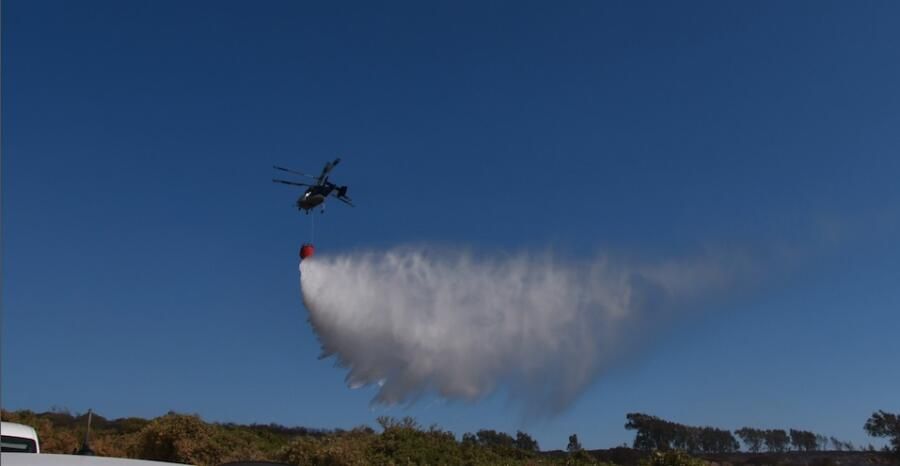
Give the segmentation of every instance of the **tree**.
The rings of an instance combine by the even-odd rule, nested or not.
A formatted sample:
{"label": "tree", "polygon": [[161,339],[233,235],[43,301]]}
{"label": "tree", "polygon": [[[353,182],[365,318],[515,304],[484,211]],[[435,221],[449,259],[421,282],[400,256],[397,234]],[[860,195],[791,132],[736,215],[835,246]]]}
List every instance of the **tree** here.
{"label": "tree", "polygon": [[482,429],[477,432],[476,435],[478,442],[481,446],[491,447],[506,448],[508,449],[515,448],[515,440],[509,435],[503,432],[487,429]]}
{"label": "tree", "polygon": [[790,440],[787,433],[783,429],[765,430],[765,442],[768,452],[784,452],[788,447]]}
{"label": "tree", "polygon": [[816,434],[816,440],[818,448],[818,450],[823,451],[827,451],[828,447],[829,440],[827,436],[823,435]]}
{"label": "tree", "polygon": [[801,450],[800,446],[801,440],[801,431],[793,429],[789,429],[789,434],[791,443],[798,451]]}
{"label": "tree", "polygon": [[893,450],[896,455],[900,456],[900,415],[888,413],[884,411],[880,410],[872,414],[873,415],[865,422],[864,428],[868,435],[875,437],[889,438]]}
{"label": "tree", "polygon": [[406,416],[399,420],[389,416],[378,416],[376,421],[384,431],[392,429],[398,429],[419,430],[422,428],[413,417]]}
{"label": "tree", "polygon": [[626,429],[637,431],[634,443],[634,448],[639,450],[650,451],[655,449],[662,450],[667,450],[673,447],[677,442],[679,428],[687,428],[672,422],[666,421],[657,417],[639,413],[630,413],[625,416],[628,421],[625,426]]}
{"label": "tree", "polygon": [[537,441],[533,439],[530,435],[526,433],[521,431],[517,431],[515,443],[516,448],[526,451],[532,452],[536,452],[540,451]]}
{"label": "tree", "polygon": [[635,449],[646,451],[678,449],[693,453],[725,453],[739,450],[740,445],[730,431],[711,427],[702,427],[688,426],[640,413],[630,413],[626,415],[627,422],[624,428],[637,431],[633,445]]}
{"label": "tree", "polygon": [[791,444],[799,451],[815,451],[817,446],[816,436],[813,432],[790,429],[789,433]]}
{"label": "tree", "polygon": [[567,451],[571,453],[579,452],[579,451],[583,450],[582,446],[578,439],[577,434],[570,435],[567,447]]}
{"label": "tree", "polygon": [[758,429],[748,427],[744,427],[735,432],[740,438],[750,452],[757,453],[761,450],[765,439],[765,431]]}
{"label": "tree", "polygon": [[651,416],[639,413],[628,413],[626,416],[627,422],[624,427],[628,430],[637,430],[633,444],[633,448],[645,451],[649,451],[657,447],[656,442],[651,438],[650,429],[656,418]]}
{"label": "tree", "polygon": [[804,445],[806,451],[814,451],[818,450],[818,435],[812,432],[806,431],[804,433]]}
{"label": "tree", "polygon": [[844,446],[843,442],[836,438],[836,437],[832,436],[831,438],[830,436],[830,443],[832,444],[832,448],[836,451],[842,451]]}
{"label": "tree", "polygon": [[739,445],[733,436],[730,431],[709,427],[704,427],[699,429],[699,437],[700,449],[705,453],[726,453],[734,451],[738,449]]}
{"label": "tree", "polygon": [[702,441],[702,429],[695,427],[677,424],[675,427],[671,446],[676,449],[684,450],[690,453],[696,453],[701,451]]}

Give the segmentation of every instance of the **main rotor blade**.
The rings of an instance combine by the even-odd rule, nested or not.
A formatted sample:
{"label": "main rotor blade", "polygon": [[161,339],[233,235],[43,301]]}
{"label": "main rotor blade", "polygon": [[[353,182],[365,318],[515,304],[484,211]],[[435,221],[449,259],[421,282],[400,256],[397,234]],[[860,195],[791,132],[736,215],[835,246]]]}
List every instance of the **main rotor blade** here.
{"label": "main rotor blade", "polygon": [[339,163],[341,159],[339,157],[334,160],[334,161],[326,163],[319,178],[321,180],[323,180],[325,176],[329,174],[334,167]]}
{"label": "main rotor blade", "polygon": [[351,202],[350,198],[346,197],[335,196],[337,199],[351,206],[351,207],[355,207],[355,205]]}
{"label": "main rotor blade", "polygon": [[273,179],[272,181],[277,183],[288,184],[286,185],[302,186],[307,187],[314,186],[306,183],[301,183],[290,181],[277,179]]}
{"label": "main rotor blade", "polygon": [[314,179],[316,179],[316,177],[312,175],[307,174],[294,170],[278,166],[273,166],[273,168],[277,170],[283,171],[302,176],[307,177]]}

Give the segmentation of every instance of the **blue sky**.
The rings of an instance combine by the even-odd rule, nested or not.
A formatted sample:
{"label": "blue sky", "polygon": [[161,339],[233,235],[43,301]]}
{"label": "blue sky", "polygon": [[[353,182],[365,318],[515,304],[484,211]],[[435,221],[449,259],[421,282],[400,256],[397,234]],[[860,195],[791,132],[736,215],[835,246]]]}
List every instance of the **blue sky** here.
{"label": "blue sky", "polygon": [[[5,409],[91,408],[107,417],[154,416],[173,410],[198,413],[208,420],[334,427],[373,424],[377,415],[411,416],[461,433],[480,428],[530,431],[545,448],[562,448],[573,431],[592,449],[630,442],[624,413],[641,411],[689,424],[803,428],[867,444],[861,425],[876,408],[900,412],[900,286],[900,182],[900,33],[897,2],[587,2],[551,3],[417,2],[144,2],[5,1],[2,6],[3,254],[2,402]],[[357,209],[336,204],[316,220],[319,253],[385,248],[412,243],[470,248],[487,253],[551,248],[570,258],[596,252],[653,260],[724,250],[754,257],[756,278],[718,308],[686,317],[642,346],[643,350],[596,383],[570,410],[553,419],[523,420],[501,393],[473,405],[425,399],[409,407],[369,407],[374,390],[349,390],[331,360],[317,360],[318,346],[300,302],[296,271],[297,248],[308,238],[309,220],[292,209],[296,191],[270,183],[272,163],[313,171],[338,153],[344,159],[332,178],[348,185]]]}

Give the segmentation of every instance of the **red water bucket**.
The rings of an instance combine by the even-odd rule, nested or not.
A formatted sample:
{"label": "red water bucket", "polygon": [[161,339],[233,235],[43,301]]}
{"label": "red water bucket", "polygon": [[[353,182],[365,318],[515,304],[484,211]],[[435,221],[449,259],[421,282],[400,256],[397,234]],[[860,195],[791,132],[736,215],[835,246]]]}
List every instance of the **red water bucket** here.
{"label": "red water bucket", "polygon": [[314,253],[314,246],[310,243],[305,243],[307,244],[303,244],[300,250],[299,254],[301,259],[305,259],[312,256]]}

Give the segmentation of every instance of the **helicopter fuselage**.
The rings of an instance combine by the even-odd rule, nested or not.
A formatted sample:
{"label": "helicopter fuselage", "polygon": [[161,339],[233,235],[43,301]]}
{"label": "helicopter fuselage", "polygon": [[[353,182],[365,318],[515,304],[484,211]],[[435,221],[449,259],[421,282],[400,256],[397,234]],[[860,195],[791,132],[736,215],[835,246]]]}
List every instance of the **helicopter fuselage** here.
{"label": "helicopter fuselage", "polygon": [[299,210],[310,210],[314,208],[324,202],[325,196],[318,194],[313,194],[307,193],[297,199],[297,206]]}
{"label": "helicopter fuselage", "polygon": [[325,186],[315,186],[308,189],[298,198],[296,203],[299,210],[303,210],[308,211],[323,203],[334,188],[326,184]]}

